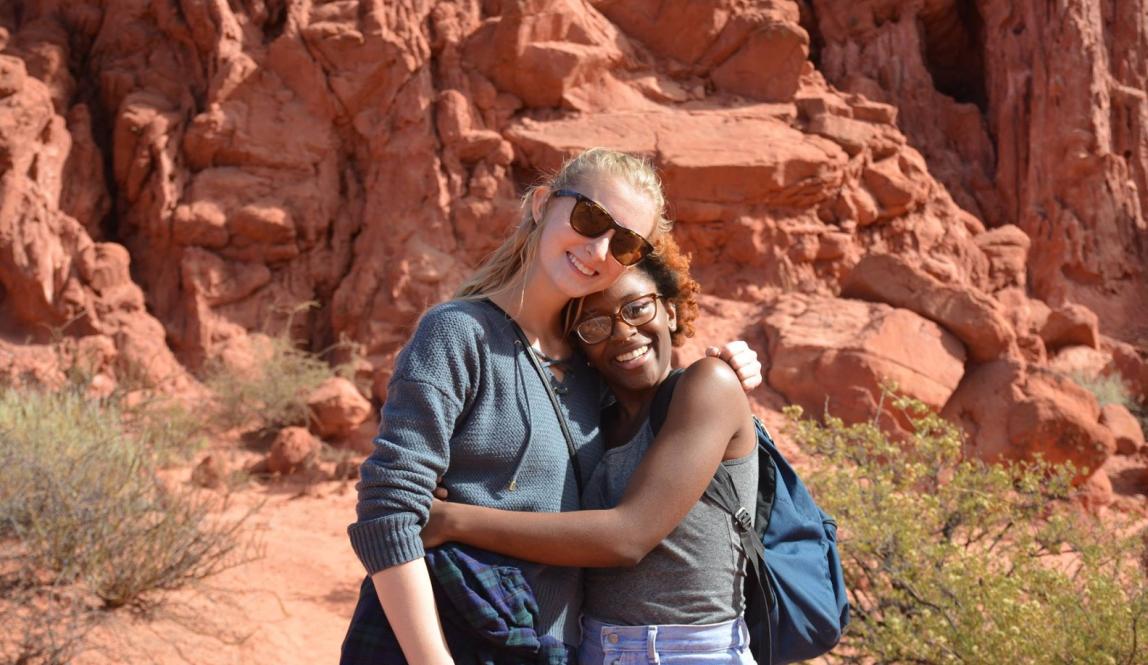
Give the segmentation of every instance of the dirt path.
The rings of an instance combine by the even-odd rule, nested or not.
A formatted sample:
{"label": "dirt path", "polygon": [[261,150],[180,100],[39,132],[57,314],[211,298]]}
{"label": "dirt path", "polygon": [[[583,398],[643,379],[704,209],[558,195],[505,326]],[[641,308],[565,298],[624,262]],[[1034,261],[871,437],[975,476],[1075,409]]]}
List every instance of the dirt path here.
{"label": "dirt path", "polygon": [[249,520],[248,531],[262,542],[262,557],[219,574],[198,591],[171,594],[167,603],[146,620],[121,612],[105,621],[92,635],[93,648],[74,661],[80,665],[100,665],[129,662],[147,662],[164,664],[229,665],[260,663],[323,665],[337,662],[339,647],[356,600],[363,570],[348,544],[344,528],[353,519],[355,494],[352,483],[327,482],[304,488],[253,484],[233,495],[236,513],[261,501],[265,502]]}

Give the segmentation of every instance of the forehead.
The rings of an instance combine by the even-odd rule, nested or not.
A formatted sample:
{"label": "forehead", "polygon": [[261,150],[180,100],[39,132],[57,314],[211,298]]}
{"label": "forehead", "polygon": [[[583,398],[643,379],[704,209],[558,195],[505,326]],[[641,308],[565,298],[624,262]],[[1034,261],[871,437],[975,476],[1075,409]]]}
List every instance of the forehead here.
{"label": "forehead", "polygon": [[628,269],[621,277],[605,290],[592,294],[586,297],[583,304],[583,311],[590,312],[614,311],[623,303],[636,297],[648,294],[656,291],[656,287],[652,279],[639,269]]}
{"label": "forehead", "polygon": [[649,238],[656,224],[656,209],[650,197],[620,177],[605,175],[588,177],[584,182],[579,183],[578,188],[581,193],[602,205],[620,225]]}

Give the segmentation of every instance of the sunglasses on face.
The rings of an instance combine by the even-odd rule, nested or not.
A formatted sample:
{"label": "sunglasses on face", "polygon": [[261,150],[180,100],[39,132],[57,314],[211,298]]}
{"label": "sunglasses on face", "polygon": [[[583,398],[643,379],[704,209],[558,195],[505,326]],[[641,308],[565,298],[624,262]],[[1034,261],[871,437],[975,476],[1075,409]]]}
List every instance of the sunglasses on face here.
{"label": "sunglasses on face", "polygon": [[616,231],[609,242],[609,252],[621,264],[625,266],[635,265],[652,252],[654,248],[650,242],[641,235],[617,223],[611,215],[598,203],[576,191],[562,189],[554,192],[552,196],[574,198],[576,202],[571,212],[570,225],[578,233],[589,238],[596,238],[612,230]]}
{"label": "sunglasses on face", "polygon": [[594,316],[581,321],[574,327],[574,331],[580,340],[586,344],[591,345],[599,343],[607,339],[612,335],[616,321],[620,320],[633,327],[643,325],[651,321],[657,315],[657,304],[660,294],[650,293],[630,300],[622,304],[615,314]]}

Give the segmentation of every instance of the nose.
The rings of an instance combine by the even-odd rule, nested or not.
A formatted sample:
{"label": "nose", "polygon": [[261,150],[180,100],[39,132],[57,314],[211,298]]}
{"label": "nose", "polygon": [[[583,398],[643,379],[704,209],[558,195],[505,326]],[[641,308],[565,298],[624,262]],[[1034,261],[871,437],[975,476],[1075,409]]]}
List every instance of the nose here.
{"label": "nose", "polygon": [[606,233],[595,238],[590,239],[589,245],[590,257],[600,262],[605,262],[609,255],[609,243],[615,231],[611,230]]}
{"label": "nose", "polygon": [[613,317],[610,339],[624,340],[633,335],[637,328],[631,325],[618,316]]}

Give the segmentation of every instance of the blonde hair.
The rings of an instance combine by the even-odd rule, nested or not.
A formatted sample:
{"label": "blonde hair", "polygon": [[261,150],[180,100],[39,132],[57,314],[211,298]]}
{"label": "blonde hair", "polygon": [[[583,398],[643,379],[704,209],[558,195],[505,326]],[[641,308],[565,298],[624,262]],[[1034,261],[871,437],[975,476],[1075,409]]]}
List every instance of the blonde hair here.
{"label": "blonde hair", "polygon": [[534,220],[533,211],[534,197],[543,187],[551,191],[576,187],[595,177],[606,176],[620,178],[636,190],[647,196],[654,205],[657,217],[651,240],[669,231],[673,223],[665,217],[665,200],[660,179],[649,159],[604,148],[590,148],[564,162],[559,171],[527,191],[522,200],[522,216],[514,231],[476,270],[456,291],[455,298],[478,299],[487,297],[520,283],[526,270],[534,261],[538,243],[545,220]]}

